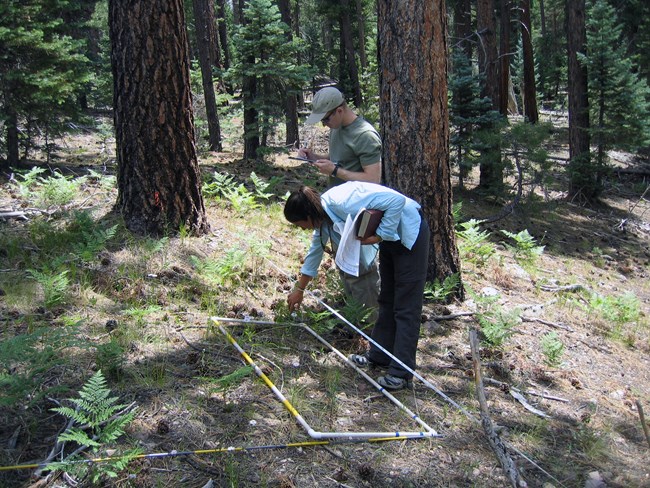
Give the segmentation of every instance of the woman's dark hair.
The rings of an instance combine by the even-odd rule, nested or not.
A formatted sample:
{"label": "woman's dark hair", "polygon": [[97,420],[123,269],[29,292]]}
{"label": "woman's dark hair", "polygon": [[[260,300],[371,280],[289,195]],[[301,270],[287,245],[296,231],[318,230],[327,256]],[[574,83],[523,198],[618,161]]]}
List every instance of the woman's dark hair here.
{"label": "woman's dark hair", "polygon": [[285,218],[292,223],[307,220],[310,216],[314,225],[318,225],[328,219],[327,215],[324,210],[321,204],[320,195],[317,191],[310,187],[306,186],[301,186],[299,190],[292,192],[285,203],[284,212]]}

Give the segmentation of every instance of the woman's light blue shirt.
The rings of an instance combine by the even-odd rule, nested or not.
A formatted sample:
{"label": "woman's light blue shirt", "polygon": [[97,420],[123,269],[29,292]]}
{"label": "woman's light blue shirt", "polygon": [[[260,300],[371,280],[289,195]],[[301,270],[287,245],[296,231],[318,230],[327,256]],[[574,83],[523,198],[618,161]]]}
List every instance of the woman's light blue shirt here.
{"label": "woman's light blue shirt", "polygon": [[[376,233],[383,241],[399,241],[408,249],[412,248],[418,236],[421,219],[419,212],[420,206],[417,202],[388,187],[371,183],[353,181],[336,186],[321,195],[321,201],[323,208],[334,224],[339,223],[344,224],[349,214],[353,217],[363,208],[383,210],[384,214]],[[333,249],[338,248],[341,235],[325,222],[320,229],[315,229],[312,238],[311,246],[301,269],[301,273],[312,277],[316,276],[324,251],[323,247],[330,239],[333,243]],[[376,255],[376,246],[370,245],[361,245],[361,269],[368,267]]]}

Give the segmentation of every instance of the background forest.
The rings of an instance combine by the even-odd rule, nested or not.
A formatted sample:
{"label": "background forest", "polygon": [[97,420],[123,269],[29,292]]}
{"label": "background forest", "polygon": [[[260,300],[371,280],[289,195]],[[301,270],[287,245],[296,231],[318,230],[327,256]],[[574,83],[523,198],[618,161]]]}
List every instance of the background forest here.
{"label": "background forest", "polygon": [[[423,13],[420,3],[356,0],[120,1],[4,0],[0,12],[0,486],[342,486],[478,486],[611,487],[650,486],[650,436],[642,408],[650,409],[650,259],[648,206],[650,166],[650,3],[640,0],[454,0],[432,2],[443,16],[420,15],[405,27],[403,11]],[[426,292],[417,367],[428,380],[390,403],[336,357],[363,349],[370,326],[362,308],[343,299],[333,263],[327,261],[300,314],[289,315],[285,302],[310,237],[283,222],[282,205],[287,192],[304,183],[323,188],[325,181],[314,169],[288,159],[301,144],[327,152],[327,130],[302,124],[315,90],[335,84],[347,95],[349,104],[381,131],[385,146],[383,164],[388,186],[433,192],[419,176],[424,156],[398,168],[394,112],[389,111],[385,90],[395,58],[415,70],[423,59],[444,59],[433,67],[445,81],[432,137],[442,148],[424,174],[450,169],[450,182],[440,190],[453,195],[453,228],[445,234],[460,260],[462,273],[436,254]],[[241,346],[308,423],[321,432],[435,432],[441,436],[407,441],[313,441],[240,355]],[[391,35],[406,40],[430,21],[434,32],[444,32],[444,48],[427,53],[406,48],[391,58]],[[507,456],[497,458],[480,415],[489,415]],[[174,217],[155,212],[176,198],[193,209]],[[180,129],[149,138],[162,119],[178,121]],[[159,58],[172,66],[164,77],[146,72]],[[144,171],[132,171],[129,154],[144,152]],[[471,347],[467,331],[478,333],[480,350]],[[417,134],[426,129],[403,113]],[[154,184],[167,179],[169,194]]]}

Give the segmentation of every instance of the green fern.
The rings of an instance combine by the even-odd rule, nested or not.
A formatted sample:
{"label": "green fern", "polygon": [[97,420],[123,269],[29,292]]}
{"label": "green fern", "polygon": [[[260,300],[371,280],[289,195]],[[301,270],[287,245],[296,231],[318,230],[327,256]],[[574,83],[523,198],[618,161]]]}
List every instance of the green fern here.
{"label": "green fern", "polygon": [[48,178],[39,178],[40,188],[34,192],[38,202],[43,205],[64,205],[72,202],[79,192],[79,188],[85,181],[85,177],[78,178],[74,178],[70,176],[65,176],[58,172],[53,172],[52,176]]}
{"label": "green fern", "polygon": [[542,351],[545,358],[544,362],[549,366],[556,367],[561,364],[561,358],[565,349],[564,345],[556,332],[549,332],[542,337],[541,342]]}
{"label": "green fern", "polygon": [[18,174],[18,178],[21,180],[17,182],[21,196],[27,197],[31,194],[32,186],[34,186],[38,180],[38,175],[39,175],[47,171],[43,168],[35,167],[23,174]]}
{"label": "green fern", "polygon": [[265,201],[269,200],[274,194],[268,191],[277,182],[277,178],[272,179],[271,182],[266,182],[257,176],[255,172],[251,172],[250,177],[253,183],[255,190],[255,195],[256,197]]}
{"label": "green fern", "polygon": [[204,194],[212,197],[219,198],[226,195],[226,194],[236,190],[237,186],[234,177],[227,173],[214,172],[211,180],[204,183],[202,189]]}
{"label": "green fern", "polygon": [[197,271],[206,279],[216,284],[222,285],[229,281],[232,281],[244,271],[247,255],[245,251],[235,248],[230,248],[224,256],[217,260],[213,260],[207,259],[203,260],[195,256],[190,256],[190,260]]}
{"label": "green fern", "polygon": [[242,214],[253,209],[259,208],[262,206],[257,202],[255,194],[251,192],[241,183],[238,187],[233,190],[226,191],[224,195],[236,212]]}
{"label": "green fern", "polygon": [[481,231],[479,228],[481,221],[474,219],[459,224],[460,229],[457,233],[459,240],[459,250],[463,258],[480,266],[485,265],[491,256],[495,254],[496,250],[494,244],[488,241],[490,233],[486,231]]}
{"label": "green fern", "polygon": [[41,271],[29,268],[28,272],[32,277],[36,281],[41,285],[44,295],[44,304],[47,309],[51,308],[61,304],[65,301],[70,283],[67,275],[69,270],[58,272],[45,269]]}
{"label": "green fern", "polygon": [[115,440],[124,433],[124,428],[135,418],[135,409],[121,415],[115,415],[127,405],[117,403],[119,397],[110,397],[111,391],[107,388],[106,381],[100,370],[92,376],[79,392],[79,398],[70,400],[77,408],[59,407],[52,410],[74,421],[79,427],[73,426],[58,437],[59,442],[73,441],[80,445],[96,448]]}
{"label": "green fern", "polygon": [[455,273],[446,277],[441,284],[437,278],[432,282],[430,282],[425,285],[424,296],[428,299],[438,302],[446,302],[450,296],[452,296],[458,289],[460,285],[460,273]]}
{"label": "green fern", "polygon": [[60,367],[68,362],[70,348],[85,349],[89,347],[88,342],[79,338],[79,326],[82,321],[63,327],[54,327],[50,326],[39,328],[29,333],[3,338],[0,342],[0,407],[19,405],[27,406],[37,402],[44,396],[51,395],[65,391],[65,387],[60,385],[53,386],[52,382],[47,381],[53,368]]}
{"label": "green fern", "polygon": [[214,378],[201,377],[199,379],[218,384],[215,388],[211,389],[211,391],[224,392],[232,388],[240,385],[254,370],[253,366],[245,365],[228,374],[216,379]]}
{"label": "green fern", "polygon": [[515,234],[505,230],[500,230],[503,234],[515,241],[515,246],[506,243],[506,247],[513,252],[513,255],[516,260],[527,262],[533,262],[543,253],[545,246],[538,246],[534,237],[532,237],[526,229]]}
{"label": "green fern", "polygon": [[105,249],[106,243],[112,239],[115,235],[117,230],[118,225],[116,225],[107,229],[94,229],[90,231],[83,231],[81,241],[76,243],[73,248],[74,254],[78,256],[82,261],[87,262],[93,260],[99,252]]}

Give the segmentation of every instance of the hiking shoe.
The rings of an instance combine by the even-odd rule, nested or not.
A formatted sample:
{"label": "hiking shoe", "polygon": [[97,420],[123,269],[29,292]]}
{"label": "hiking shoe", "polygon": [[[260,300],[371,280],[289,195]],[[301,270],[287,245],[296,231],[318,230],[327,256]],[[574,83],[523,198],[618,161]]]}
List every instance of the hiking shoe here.
{"label": "hiking shoe", "polygon": [[387,374],[378,378],[377,383],[381,386],[387,390],[394,391],[405,389],[412,389],[413,385],[411,380],[394,376],[389,374]]}
{"label": "hiking shoe", "polygon": [[368,354],[366,353],[362,355],[356,354],[351,354],[348,358],[353,364],[359,367],[364,368],[375,365],[375,363],[369,359]]}

